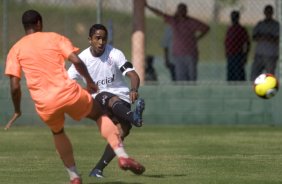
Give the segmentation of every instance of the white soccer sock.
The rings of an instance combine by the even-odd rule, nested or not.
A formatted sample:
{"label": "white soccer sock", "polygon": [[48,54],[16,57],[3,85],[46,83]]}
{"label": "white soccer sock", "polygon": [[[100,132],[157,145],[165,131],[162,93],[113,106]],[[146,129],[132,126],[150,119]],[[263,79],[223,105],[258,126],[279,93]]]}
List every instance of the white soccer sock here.
{"label": "white soccer sock", "polygon": [[129,158],[128,154],[126,153],[123,147],[120,147],[114,150],[114,151],[117,157],[120,157]]}
{"label": "white soccer sock", "polygon": [[70,177],[70,180],[73,180],[75,178],[80,178],[80,177],[77,172],[76,166],[71,166],[73,167],[67,168],[66,169]]}

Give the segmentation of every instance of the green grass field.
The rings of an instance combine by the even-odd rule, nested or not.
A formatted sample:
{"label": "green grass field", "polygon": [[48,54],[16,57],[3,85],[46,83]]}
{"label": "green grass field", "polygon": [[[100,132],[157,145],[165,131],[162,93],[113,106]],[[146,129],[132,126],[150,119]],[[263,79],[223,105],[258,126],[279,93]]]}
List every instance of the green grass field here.
{"label": "green grass field", "polygon": [[[88,174],[94,163],[99,159],[100,155],[104,148],[105,142],[100,136],[96,126],[70,126],[65,128],[73,143],[78,168],[83,178],[85,184],[92,184],[96,183],[107,184],[282,184],[282,127],[252,126],[189,126],[179,125],[175,126],[171,125],[146,125],[142,128],[134,128],[131,133],[126,142],[126,148],[129,154],[143,163],[146,167],[146,172],[140,176],[136,176],[130,172],[125,172],[119,169],[116,158],[104,171],[105,179],[89,178]],[[51,135],[48,129],[43,126],[14,126],[9,131],[0,130],[0,184],[64,184],[68,183],[68,176],[62,165],[61,161],[56,154],[54,148]]]}

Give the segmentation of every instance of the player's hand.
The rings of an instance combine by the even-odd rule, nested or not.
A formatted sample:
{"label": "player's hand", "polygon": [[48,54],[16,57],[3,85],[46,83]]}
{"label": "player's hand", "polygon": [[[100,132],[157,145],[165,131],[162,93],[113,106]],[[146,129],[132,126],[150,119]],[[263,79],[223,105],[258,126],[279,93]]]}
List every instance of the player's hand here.
{"label": "player's hand", "polygon": [[138,96],[138,91],[130,91],[130,100],[132,104],[137,100],[139,95]]}
{"label": "player's hand", "polygon": [[6,125],[4,129],[4,130],[8,130],[16,120],[17,119],[21,116],[21,112],[15,112],[11,119],[10,120]]}
{"label": "player's hand", "polygon": [[87,91],[91,94],[99,92],[99,88],[98,85],[97,85],[94,83],[88,83],[87,86]]}

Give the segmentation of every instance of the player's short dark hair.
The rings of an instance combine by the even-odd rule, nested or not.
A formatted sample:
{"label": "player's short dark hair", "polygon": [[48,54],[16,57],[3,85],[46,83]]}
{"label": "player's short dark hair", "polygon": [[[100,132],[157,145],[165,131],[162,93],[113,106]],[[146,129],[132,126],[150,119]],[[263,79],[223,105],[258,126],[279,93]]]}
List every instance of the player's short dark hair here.
{"label": "player's short dark hair", "polygon": [[22,16],[22,23],[25,29],[29,28],[37,24],[39,20],[42,24],[42,17],[39,12],[38,12],[34,10],[28,10],[24,12]]}
{"label": "player's short dark hair", "polygon": [[89,36],[90,38],[95,34],[97,30],[104,30],[106,34],[106,36],[108,36],[108,32],[106,27],[104,25],[100,24],[95,24],[92,26],[91,27],[89,31]]}

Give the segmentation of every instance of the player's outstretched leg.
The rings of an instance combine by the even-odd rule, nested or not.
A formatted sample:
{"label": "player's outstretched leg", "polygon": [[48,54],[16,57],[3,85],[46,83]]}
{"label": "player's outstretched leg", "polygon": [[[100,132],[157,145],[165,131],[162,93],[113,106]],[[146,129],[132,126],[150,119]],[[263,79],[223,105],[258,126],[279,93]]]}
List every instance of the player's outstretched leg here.
{"label": "player's outstretched leg", "polygon": [[[107,166],[113,159],[116,155],[115,153],[109,144],[107,144],[107,145],[102,156],[98,162],[95,166],[91,171],[89,174],[90,177],[103,178],[104,178],[103,172],[104,170]],[[121,138],[123,141],[125,137],[129,134],[131,127],[132,127],[130,123],[125,123],[119,124],[118,122],[117,126],[119,126],[122,131],[121,132]]]}
{"label": "player's outstretched leg", "polygon": [[137,99],[136,103],[136,107],[133,113],[134,122],[132,123],[137,127],[141,127],[143,124],[143,120],[142,115],[145,108],[145,103],[144,99],[140,98],[138,99]]}
{"label": "player's outstretched leg", "polygon": [[133,159],[129,157],[125,150],[123,146],[123,143],[121,139],[120,132],[117,126],[106,116],[101,116],[96,122],[98,126],[102,136],[104,137],[111,146],[115,153],[118,158],[118,163],[120,168],[124,170],[129,170],[136,174],[140,175],[141,174],[145,171],[145,167]]}

